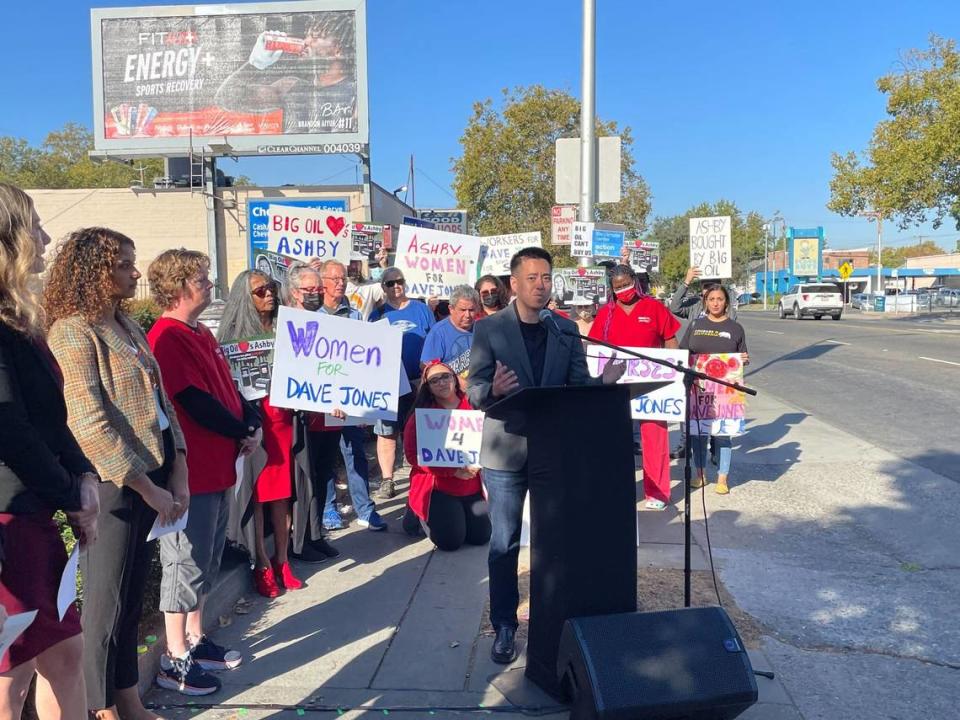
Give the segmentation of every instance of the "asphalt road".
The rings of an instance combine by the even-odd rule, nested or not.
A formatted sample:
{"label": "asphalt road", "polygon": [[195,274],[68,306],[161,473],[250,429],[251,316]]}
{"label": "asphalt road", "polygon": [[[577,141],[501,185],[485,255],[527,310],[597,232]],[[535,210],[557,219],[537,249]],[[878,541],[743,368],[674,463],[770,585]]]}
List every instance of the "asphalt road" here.
{"label": "asphalt road", "polygon": [[746,378],[747,384],[790,403],[828,423],[960,483],[960,315],[950,320],[931,318],[884,320],[863,318],[857,311],[848,311],[840,321],[827,319],[779,320],[774,312],[742,311],[738,318],[746,330],[751,362]]}

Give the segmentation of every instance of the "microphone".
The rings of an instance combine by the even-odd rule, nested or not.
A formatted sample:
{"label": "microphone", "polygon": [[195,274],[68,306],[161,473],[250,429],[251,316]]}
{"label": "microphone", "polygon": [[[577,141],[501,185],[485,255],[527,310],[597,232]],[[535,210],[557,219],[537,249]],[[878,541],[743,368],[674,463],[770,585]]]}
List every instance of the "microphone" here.
{"label": "microphone", "polygon": [[548,330],[562,336],[565,335],[559,326],[552,312],[546,308],[542,308],[538,315],[540,323],[544,325]]}

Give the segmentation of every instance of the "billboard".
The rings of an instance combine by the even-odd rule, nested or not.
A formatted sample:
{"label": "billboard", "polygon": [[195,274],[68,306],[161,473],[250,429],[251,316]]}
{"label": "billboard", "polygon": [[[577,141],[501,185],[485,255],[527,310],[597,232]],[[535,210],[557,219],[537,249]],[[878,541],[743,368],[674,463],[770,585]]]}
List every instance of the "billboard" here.
{"label": "billboard", "polygon": [[97,9],[91,11],[95,150],[121,155],[127,153],[183,154],[192,144],[196,151],[209,144],[228,145],[230,154],[367,153],[368,138],[365,0],[311,0],[296,2]]}
{"label": "billboard", "polygon": [[790,227],[787,231],[791,273],[796,277],[818,277],[822,271],[822,263],[823,231],[822,227],[803,229]]}

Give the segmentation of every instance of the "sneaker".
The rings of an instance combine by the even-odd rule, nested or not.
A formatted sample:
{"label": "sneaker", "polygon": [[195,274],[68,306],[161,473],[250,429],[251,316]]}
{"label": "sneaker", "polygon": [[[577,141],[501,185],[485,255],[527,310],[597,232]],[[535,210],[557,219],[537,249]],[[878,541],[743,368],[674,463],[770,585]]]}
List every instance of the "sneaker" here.
{"label": "sneaker", "polygon": [[190,654],[183,658],[172,658],[165,654],[161,657],[160,668],[155,680],[156,684],[162,688],[176,691],[187,696],[202,696],[217,692],[221,687],[221,681],[211,674],[204,672],[202,668],[193,661]]}
{"label": "sneaker", "polygon": [[237,668],[242,662],[242,656],[238,651],[230,650],[216,644],[205,635],[191,649],[191,657],[194,663],[198,665],[204,670],[227,670]]}
{"label": "sneaker", "polygon": [[377,492],[377,496],[381,499],[391,499],[395,497],[396,493],[394,482],[392,478],[386,478],[388,479],[383,479]]}
{"label": "sneaker", "polygon": [[683,443],[681,443],[673,450],[669,454],[670,459],[682,459],[685,454],[685,447]]}
{"label": "sneaker", "polygon": [[289,562],[281,563],[273,563],[273,572],[277,580],[282,586],[288,590],[295,590],[300,589],[305,585],[302,581],[294,575]]}
{"label": "sneaker", "polygon": [[659,511],[664,510],[666,504],[662,501],[658,499],[648,499],[644,505],[645,509]]}
{"label": "sneaker", "polygon": [[273,568],[254,568],[254,581],[257,592],[261,595],[267,598],[277,598],[281,593]]}
{"label": "sneaker", "polygon": [[358,526],[367,528],[372,531],[382,531],[387,529],[387,524],[374,509],[366,519],[358,519]]}
{"label": "sneaker", "polygon": [[324,530],[338,530],[344,528],[341,516],[335,509],[332,509],[324,512],[322,522]]}

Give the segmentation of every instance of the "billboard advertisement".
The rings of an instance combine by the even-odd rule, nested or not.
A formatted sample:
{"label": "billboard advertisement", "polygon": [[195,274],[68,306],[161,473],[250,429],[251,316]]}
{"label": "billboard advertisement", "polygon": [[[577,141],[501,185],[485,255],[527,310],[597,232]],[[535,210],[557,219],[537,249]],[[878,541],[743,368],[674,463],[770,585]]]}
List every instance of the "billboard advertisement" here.
{"label": "billboard advertisement", "polygon": [[91,12],[93,63],[95,146],[98,151],[182,152],[192,145],[196,151],[208,144],[228,145],[230,154],[367,153],[368,138],[365,0],[310,0],[298,2],[98,9]]}
{"label": "billboard advertisement", "polygon": [[789,227],[787,233],[790,256],[790,266],[792,274],[796,277],[818,277],[822,270],[822,261],[823,231],[822,227],[806,229],[800,229]]}
{"label": "billboard advertisement", "polygon": [[469,234],[467,223],[467,214],[465,210],[457,209],[420,209],[416,211],[419,218],[433,223],[433,228],[440,230],[461,234]]}

